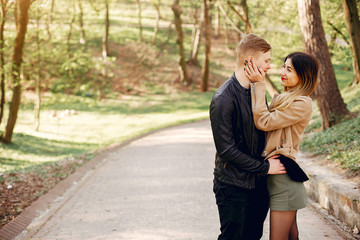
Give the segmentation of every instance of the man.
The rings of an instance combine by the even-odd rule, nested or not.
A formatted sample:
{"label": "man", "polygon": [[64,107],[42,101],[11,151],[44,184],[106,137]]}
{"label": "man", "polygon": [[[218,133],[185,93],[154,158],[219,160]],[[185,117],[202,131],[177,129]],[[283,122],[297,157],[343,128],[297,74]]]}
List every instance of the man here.
{"label": "man", "polygon": [[264,132],[255,128],[251,108],[250,81],[246,76],[244,70],[245,61],[252,62],[266,72],[270,67],[270,54],[271,46],[263,39],[253,34],[248,34],[240,41],[236,50],[237,54],[237,61],[235,73],[217,90],[210,104],[210,119],[216,150],[214,176],[214,191],[219,212],[221,233],[217,240],[260,240],[263,230],[263,223],[267,215],[269,198],[266,186],[266,175],[284,173],[284,168],[276,156],[266,161],[261,157],[265,141]]}

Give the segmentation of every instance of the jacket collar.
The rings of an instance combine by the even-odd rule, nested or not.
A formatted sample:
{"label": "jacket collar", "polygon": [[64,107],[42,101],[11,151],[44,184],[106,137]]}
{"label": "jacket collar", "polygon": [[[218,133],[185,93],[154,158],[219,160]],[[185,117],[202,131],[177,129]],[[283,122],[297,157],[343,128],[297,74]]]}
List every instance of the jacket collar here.
{"label": "jacket collar", "polygon": [[247,94],[245,95],[250,95],[250,89],[247,89],[242,86],[241,85],[237,79],[235,75],[235,72],[234,72],[231,78],[231,79],[234,83],[235,87],[242,93]]}

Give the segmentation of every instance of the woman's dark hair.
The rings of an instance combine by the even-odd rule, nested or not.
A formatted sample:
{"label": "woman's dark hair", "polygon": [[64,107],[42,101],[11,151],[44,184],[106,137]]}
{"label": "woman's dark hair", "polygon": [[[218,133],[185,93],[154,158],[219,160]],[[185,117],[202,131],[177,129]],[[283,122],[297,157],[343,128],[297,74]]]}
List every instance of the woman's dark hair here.
{"label": "woman's dark hair", "polygon": [[299,84],[299,91],[300,89],[302,95],[306,95],[307,96],[311,94],[314,90],[317,84],[318,72],[319,66],[318,62],[315,57],[309,54],[301,52],[293,52],[288,55],[285,59],[285,62],[287,59],[291,59],[292,64],[298,76],[300,81]]}
{"label": "woman's dark hair", "polygon": [[284,63],[289,59],[291,60],[291,63],[296,73],[299,78],[298,84],[290,91],[286,91],[279,95],[274,104],[270,107],[270,111],[275,110],[281,110],[286,108],[290,106],[295,99],[300,96],[309,96],[314,90],[317,84],[318,73],[319,65],[317,60],[311,55],[301,52],[293,52],[286,57]]}

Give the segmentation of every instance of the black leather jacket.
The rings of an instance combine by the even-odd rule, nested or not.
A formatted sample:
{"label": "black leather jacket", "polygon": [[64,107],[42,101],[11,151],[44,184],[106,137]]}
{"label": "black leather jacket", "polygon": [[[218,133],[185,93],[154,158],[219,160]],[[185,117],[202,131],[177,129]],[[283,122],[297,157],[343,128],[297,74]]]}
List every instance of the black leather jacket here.
{"label": "black leather jacket", "polygon": [[269,167],[269,162],[262,159],[261,154],[264,148],[265,137],[264,132],[257,129],[254,124],[251,108],[251,100],[250,89],[243,88],[233,74],[231,78],[226,81],[217,91],[213,97],[210,106],[210,116],[211,124],[216,150],[214,175],[217,180],[223,183],[229,184],[248,189],[254,189],[257,179],[266,177]]}

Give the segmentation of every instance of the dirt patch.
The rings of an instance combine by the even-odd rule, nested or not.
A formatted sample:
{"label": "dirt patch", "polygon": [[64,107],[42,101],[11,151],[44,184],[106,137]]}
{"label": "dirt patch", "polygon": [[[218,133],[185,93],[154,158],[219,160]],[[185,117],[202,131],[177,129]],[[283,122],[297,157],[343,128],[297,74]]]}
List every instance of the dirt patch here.
{"label": "dirt patch", "polygon": [[27,207],[41,196],[47,192],[52,188],[60,181],[64,179],[76,170],[80,166],[87,162],[90,158],[89,156],[84,154],[75,159],[76,158],[65,159],[61,161],[34,167],[32,169],[4,174],[0,175],[0,206],[1,204],[0,213],[0,229],[17,216]]}
{"label": "dirt patch", "polygon": [[[140,96],[151,93],[169,94],[179,91],[200,91],[201,81],[201,61],[199,65],[194,64],[187,62],[187,69],[189,77],[192,83],[188,86],[184,86],[180,81],[177,59],[171,59],[166,52],[172,49],[165,49],[161,52],[157,52],[155,48],[146,43],[130,43],[126,45],[118,45],[111,42],[110,47],[112,55],[116,59],[111,68],[111,77],[107,82],[102,79],[98,82],[99,87],[104,87],[110,88],[115,92],[126,95],[138,95]],[[208,83],[209,89],[218,87],[228,78],[227,74],[217,74],[210,70],[209,79]],[[228,51],[225,58],[235,60]],[[227,68],[221,62],[216,63],[221,67]],[[222,44],[219,40],[212,44]],[[93,53],[96,55],[100,58],[100,53]],[[219,51],[219,48],[214,48]],[[215,59],[212,56],[212,61]],[[106,94],[102,96],[106,97]],[[100,85],[105,84],[104,86]]]}

